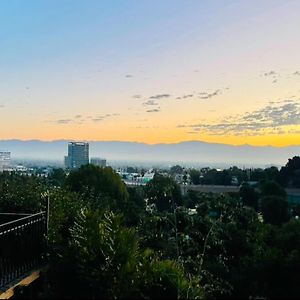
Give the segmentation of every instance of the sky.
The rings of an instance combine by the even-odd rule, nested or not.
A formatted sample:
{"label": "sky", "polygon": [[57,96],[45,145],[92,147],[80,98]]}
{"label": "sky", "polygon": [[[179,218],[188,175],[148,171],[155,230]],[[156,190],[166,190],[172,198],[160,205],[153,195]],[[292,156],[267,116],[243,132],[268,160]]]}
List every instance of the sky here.
{"label": "sky", "polygon": [[300,17],[300,0],[253,0],[249,1],[217,0],[94,0],[1,0],[0,8],[0,139],[31,139],[52,140],[61,139],[106,141],[111,140],[156,143],[175,143],[183,141],[196,140],[216,143],[284,146],[300,144]]}

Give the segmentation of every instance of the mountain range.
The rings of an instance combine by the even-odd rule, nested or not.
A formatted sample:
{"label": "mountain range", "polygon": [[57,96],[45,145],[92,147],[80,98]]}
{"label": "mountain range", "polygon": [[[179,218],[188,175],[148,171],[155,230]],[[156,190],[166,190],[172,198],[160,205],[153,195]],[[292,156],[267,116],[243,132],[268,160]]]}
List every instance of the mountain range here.
{"label": "mountain range", "polygon": [[[226,144],[209,143],[200,141],[191,141],[167,144],[150,144],[134,142],[112,141],[89,141],[90,145],[90,157],[100,157],[105,158],[109,161],[155,162],[160,163],[167,162],[207,164],[238,165],[243,165],[247,166],[256,165],[285,165],[288,159],[300,154],[300,145],[283,147],[240,145],[238,146]],[[52,141],[30,140],[25,141],[24,140],[0,140],[0,151],[10,151],[13,160],[23,159],[32,160],[58,161],[62,163],[65,155],[67,155],[67,140],[56,140]]]}

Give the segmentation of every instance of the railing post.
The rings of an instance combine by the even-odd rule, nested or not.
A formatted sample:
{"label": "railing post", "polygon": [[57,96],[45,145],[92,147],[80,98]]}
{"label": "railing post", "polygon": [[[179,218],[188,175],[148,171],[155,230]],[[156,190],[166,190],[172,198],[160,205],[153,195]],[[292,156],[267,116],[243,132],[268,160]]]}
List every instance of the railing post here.
{"label": "railing post", "polygon": [[49,225],[49,220],[50,204],[50,200],[49,191],[47,191],[46,196],[46,235],[48,235]]}
{"label": "railing post", "polygon": [[49,225],[49,220],[50,204],[50,199],[49,192],[48,190],[40,195],[43,200],[47,200],[46,201],[45,205],[46,203],[45,216],[45,232],[46,236],[48,235]]}

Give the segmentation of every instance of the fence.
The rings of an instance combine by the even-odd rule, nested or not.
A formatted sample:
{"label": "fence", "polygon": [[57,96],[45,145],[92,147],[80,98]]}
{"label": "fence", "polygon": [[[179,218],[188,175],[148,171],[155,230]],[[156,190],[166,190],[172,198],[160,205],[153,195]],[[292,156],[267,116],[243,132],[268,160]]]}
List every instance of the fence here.
{"label": "fence", "polygon": [[47,212],[42,212],[30,215],[26,214],[0,214],[0,289],[2,289],[30,271],[40,266],[43,261],[45,250],[45,236],[47,229]]}

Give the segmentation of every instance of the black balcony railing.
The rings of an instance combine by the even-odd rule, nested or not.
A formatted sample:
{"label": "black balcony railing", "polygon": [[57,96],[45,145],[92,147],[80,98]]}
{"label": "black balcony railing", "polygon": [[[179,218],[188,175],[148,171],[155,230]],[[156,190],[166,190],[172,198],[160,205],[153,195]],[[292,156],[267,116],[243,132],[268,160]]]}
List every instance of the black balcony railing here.
{"label": "black balcony railing", "polygon": [[32,270],[41,266],[45,255],[45,236],[47,228],[47,212],[41,212],[34,214],[0,214],[0,289],[4,290],[6,286],[11,284]]}

